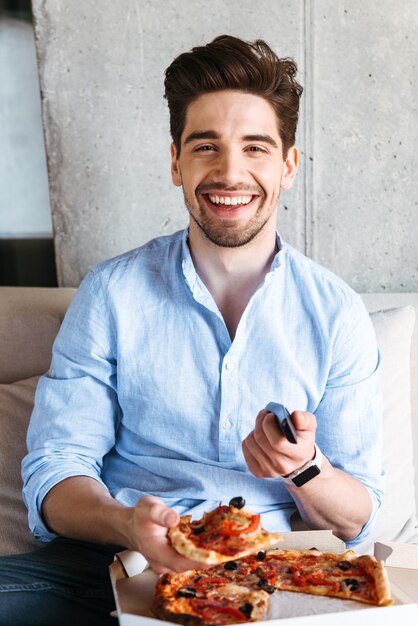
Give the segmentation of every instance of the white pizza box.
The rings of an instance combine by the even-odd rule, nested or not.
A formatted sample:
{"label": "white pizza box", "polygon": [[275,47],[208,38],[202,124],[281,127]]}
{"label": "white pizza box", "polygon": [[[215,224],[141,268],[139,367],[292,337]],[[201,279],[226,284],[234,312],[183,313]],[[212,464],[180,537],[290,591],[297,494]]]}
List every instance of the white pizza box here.
{"label": "white pizza box", "polygon": [[[290,592],[276,592],[270,596],[269,620],[254,623],[263,626],[349,626],[418,626],[418,545],[391,543],[375,543],[375,557],[386,562],[394,605],[387,607],[374,607],[357,602]],[[109,569],[117,608],[117,614],[120,626],[160,626],[171,623],[152,617],[151,608],[157,575],[148,567],[148,563],[140,553],[132,551],[125,551],[117,554]],[[345,544],[329,531],[301,531],[283,534],[284,540],[277,546],[284,549],[306,550],[314,547],[319,550],[340,553],[345,551]]]}

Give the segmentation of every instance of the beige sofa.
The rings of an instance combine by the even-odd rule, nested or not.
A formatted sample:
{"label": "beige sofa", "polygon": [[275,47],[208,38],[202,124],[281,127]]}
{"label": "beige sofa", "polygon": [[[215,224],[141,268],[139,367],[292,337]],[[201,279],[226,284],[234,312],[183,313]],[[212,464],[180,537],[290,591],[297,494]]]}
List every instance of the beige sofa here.
{"label": "beige sofa", "polygon": [[[0,554],[22,552],[39,545],[32,537],[27,527],[26,512],[21,496],[20,461],[25,452],[25,434],[33,402],[33,397],[38,377],[48,369],[52,343],[75,289],[49,288],[0,287],[0,545]],[[416,503],[418,499],[418,329],[414,333],[415,308],[418,313],[418,294],[383,294],[363,295],[371,315],[383,356],[382,374],[384,399],[384,464],[387,477],[385,500],[378,518],[373,539],[392,540],[418,543],[418,525],[416,519]],[[360,551],[371,551],[372,542],[359,546]],[[412,345],[412,363],[409,357]],[[412,396],[410,382],[412,373]],[[414,457],[416,471],[414,480]]]}

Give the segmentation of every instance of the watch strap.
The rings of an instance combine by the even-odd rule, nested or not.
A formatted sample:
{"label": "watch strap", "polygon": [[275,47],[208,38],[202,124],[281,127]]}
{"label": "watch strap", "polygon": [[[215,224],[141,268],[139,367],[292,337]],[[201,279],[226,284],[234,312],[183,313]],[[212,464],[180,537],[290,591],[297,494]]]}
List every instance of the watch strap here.
{"label": "watch strap", "polygon": [[321,470],[323,455],[315,442],[315,454],[312,460],[309,461],[299,468],[291,473],[283,477],[282,478],[285,483],[299,487],[311,480],[319,474]]}

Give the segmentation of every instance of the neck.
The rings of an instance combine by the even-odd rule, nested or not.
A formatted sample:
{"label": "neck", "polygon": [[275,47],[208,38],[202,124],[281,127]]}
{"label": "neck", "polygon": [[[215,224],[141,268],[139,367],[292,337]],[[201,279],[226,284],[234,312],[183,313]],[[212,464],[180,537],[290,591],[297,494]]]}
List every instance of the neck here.
{"label": "neck", "polygon": [[239,322],[244,311],[254,293],[263,281],[270,268],[277,249],[275,228],[270,228],[256,236],[252,241],[245,245],[237,248],[224,248],[210,242],[195,224],[190,223],[189,240],[192,258],[197,272],[211,294],[222,315],[232,341],[235,335]]}
{"label": "neck", "polygon": [[211,286],[220,283],[235,283],[259,278],[261,283],[269,270],[277,249],[275,228],[267,225],[256,237],[247,244],[239,247],[231,248],[219,246],[209,241],[196,224],[192,220],[189,231],[189,242],[192,257],[197,273],[211,292]]}

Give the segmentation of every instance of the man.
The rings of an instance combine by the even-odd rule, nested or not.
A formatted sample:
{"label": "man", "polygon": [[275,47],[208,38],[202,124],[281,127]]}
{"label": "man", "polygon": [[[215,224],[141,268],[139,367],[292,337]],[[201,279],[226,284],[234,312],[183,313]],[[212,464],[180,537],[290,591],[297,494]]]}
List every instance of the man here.
{"label": "man", "polygon": [[[264,42],[249,44],[227,35],[177,58],[166,71],[166,96],[170,110],[172,177],[175,185],[182,186],[191,224],[186,231],[162,238],[94,268],[83,282],[67,314],[55,345],[50,372],[40,381],[28,437],[29,452],[23,463],[24,494],[33,533],[52,544],[33,555],[60,554],[60,572],[71,572],[53,597],[46,593],[31,610],[35,615],[42,605],[61,607],[56,597],[66,587],[66,614],[81,623],[85,613],[68,600],[68,587],[79,600],[77,572],[87,562],[101,574],[97,587],[109,590],[103,572],[117,545],[141,551],[156,572],[185,570],[196,565],[174,552],[165,535],[186,510],[196,517],[233,496],[244,496],[250,509],[261,513],[265,528],[287,531],[296,510],[310,528],[329,528],[353,546],[369,534],[381,495],[379,356],[370,321],[359,298],[343,282],[284,243],[275,231],[279,192],[291,188],[297,172],[299,156],[294,144],[301,88],[295,80],[296,66],[289,58],[280,60]],[[262,408],[270,401],[279,401],[290,408],[298,443],[290,443],[280,432],[273,414]],[[57,584],[57,569],[35,579],[40,586],[47,580]],[[71,551],[78,564],[69,568],[66,550]],[[27,556],[13,562],[25,570]],[[303,476],[299,486],[292,482],[293,473]],[[86,604],[94,611],[92,598]]]}

